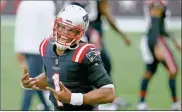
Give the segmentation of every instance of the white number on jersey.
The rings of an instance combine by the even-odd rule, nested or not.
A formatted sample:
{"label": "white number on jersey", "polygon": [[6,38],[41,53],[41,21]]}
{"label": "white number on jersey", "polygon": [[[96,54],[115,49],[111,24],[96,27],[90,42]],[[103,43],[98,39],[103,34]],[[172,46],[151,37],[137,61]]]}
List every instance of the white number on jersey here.
{"label": "white number on jersey", "polygon": [[[54,82],[55,89],[56,91],[60,91],[59,80],[59,75],[60,74],[56,73],[52,76],[52,78]],[[61,102],[57,101],[58,106],[63,106],[63,104]]]}

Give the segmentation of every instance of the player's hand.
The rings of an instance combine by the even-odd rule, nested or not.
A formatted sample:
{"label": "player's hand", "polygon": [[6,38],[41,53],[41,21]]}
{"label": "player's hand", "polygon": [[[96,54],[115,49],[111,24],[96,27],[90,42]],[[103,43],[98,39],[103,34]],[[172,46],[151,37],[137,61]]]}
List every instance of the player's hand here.
{"label": "player's hand", "polygon": [[48,87],[46,87],[46,89],[52,92],[57,100],[63,103],[68,103],[69,104],[71,100],[71,96],[72,92],[65,87],[62,83],[62,82],[59,83],[60,89],[60,91],[56,91],[55,89]]}
{"label": "player's hand", "polygon": [[38,81],[38,79],[34,78],[30,78],[28,71],[26,66],[23,66],[24,71],[23,74],[22,79],[21,77],[21,82],[24,88],[26,88],[39,89],[36,87],[35,86]]}
{"label": "player's hand", "polygon": [[131,42],[128,38],[128,37],[123,34],[120,35],[123,37],[125,44],[129,46],[131,43]]}
{"label": "player's hand", "polygon": [[129,46],[130,44],[131,46],[131,41],[127,38],[124,38],[125,43]]}
{"label": "player's hand", "polygon": [[131,42],[128,38],[123,32],[119,32],[122,38],[123,39],[124,39],[125,44],[129,46],[131,43]]}

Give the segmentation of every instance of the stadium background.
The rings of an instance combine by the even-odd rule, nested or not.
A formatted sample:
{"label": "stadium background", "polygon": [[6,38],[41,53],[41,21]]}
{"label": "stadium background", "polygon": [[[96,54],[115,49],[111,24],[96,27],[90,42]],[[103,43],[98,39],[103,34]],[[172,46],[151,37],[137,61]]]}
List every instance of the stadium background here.
{"label": "stadium background", "polygon": [[[140,56],[139,43],[140,39],[144,33],[146,27],[146,23],[144,22],[143,1],[139,0],[131,1],[110,1],[111,11],[113,15],[116,19],[117,24],[123,31],[127,32],[128,37],[132,40],[132,45],[129,47],[127,47],[117,34],[111,29],[110,29],[105,21],[104,25],[106,31],[104,40],[111,56],[113,66],[112,77],[116,86],[116,95],[121,96],[132,103],[132,106],[127,110],[134,110],[138,101],[139,89],[140,81],[144,71],[144,67]],[[20,108],[22,92],[22,89],[20,85],[20,78],[22,74],[22,69],[17,63],[14,51],[14,25],[16,10],[20,0],[16,0],[14,1],[7,1],[4,6],[1,10],[1,99],[1,110],[19,110]],[[159,66],[159,69],[156,75],[152,80],[150,84],[147,101],[151,109],[164,110],[170,109],[171,102],[169,90],[168,85],[168,74],[162,66]],[[168,23],[168,29],[173,32],[175,37],[181,42],[181,0],[169,0],[169,8],[171,12],[171,17]],[[178,94],[181,101],[181,57],[180,53],[175,50],[173,46],[171,46],[177,61],[180,70],[177,77],[177,88]],[[31,109],[35,110],[38,103],[37,95],[35,97]],[[62,2],[60,0],[56,5],[62,7]],[[171,45],[171,42],[168,43]]]}

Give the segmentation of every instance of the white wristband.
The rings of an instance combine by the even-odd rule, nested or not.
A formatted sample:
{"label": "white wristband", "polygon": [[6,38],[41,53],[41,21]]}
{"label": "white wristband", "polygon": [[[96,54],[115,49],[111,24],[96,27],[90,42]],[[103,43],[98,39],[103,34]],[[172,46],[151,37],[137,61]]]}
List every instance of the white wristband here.
{"label": "white wristband", "polygon": [[71,99],[70,104],[73,105],[78,105],[79,106],[83,104],[83,94],[81,93],[72,93],[71,95]]}

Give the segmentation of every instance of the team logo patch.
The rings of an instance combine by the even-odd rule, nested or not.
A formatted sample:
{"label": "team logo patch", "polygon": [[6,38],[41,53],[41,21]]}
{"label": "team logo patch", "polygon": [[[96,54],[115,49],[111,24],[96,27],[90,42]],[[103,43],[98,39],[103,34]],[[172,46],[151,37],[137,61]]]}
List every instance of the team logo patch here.
{"label": "team logo patch", "polygon": [[95,61],[93,60],[101,53],[98,51],[91,51],[85,55],[87,56],[87,57],[90,61],[91,62]]}
{"label": "team logo patch", "polygon": [[83,17],[84,22],[88,22],[89,20],[88,14],[87,14],[84,16]]}

